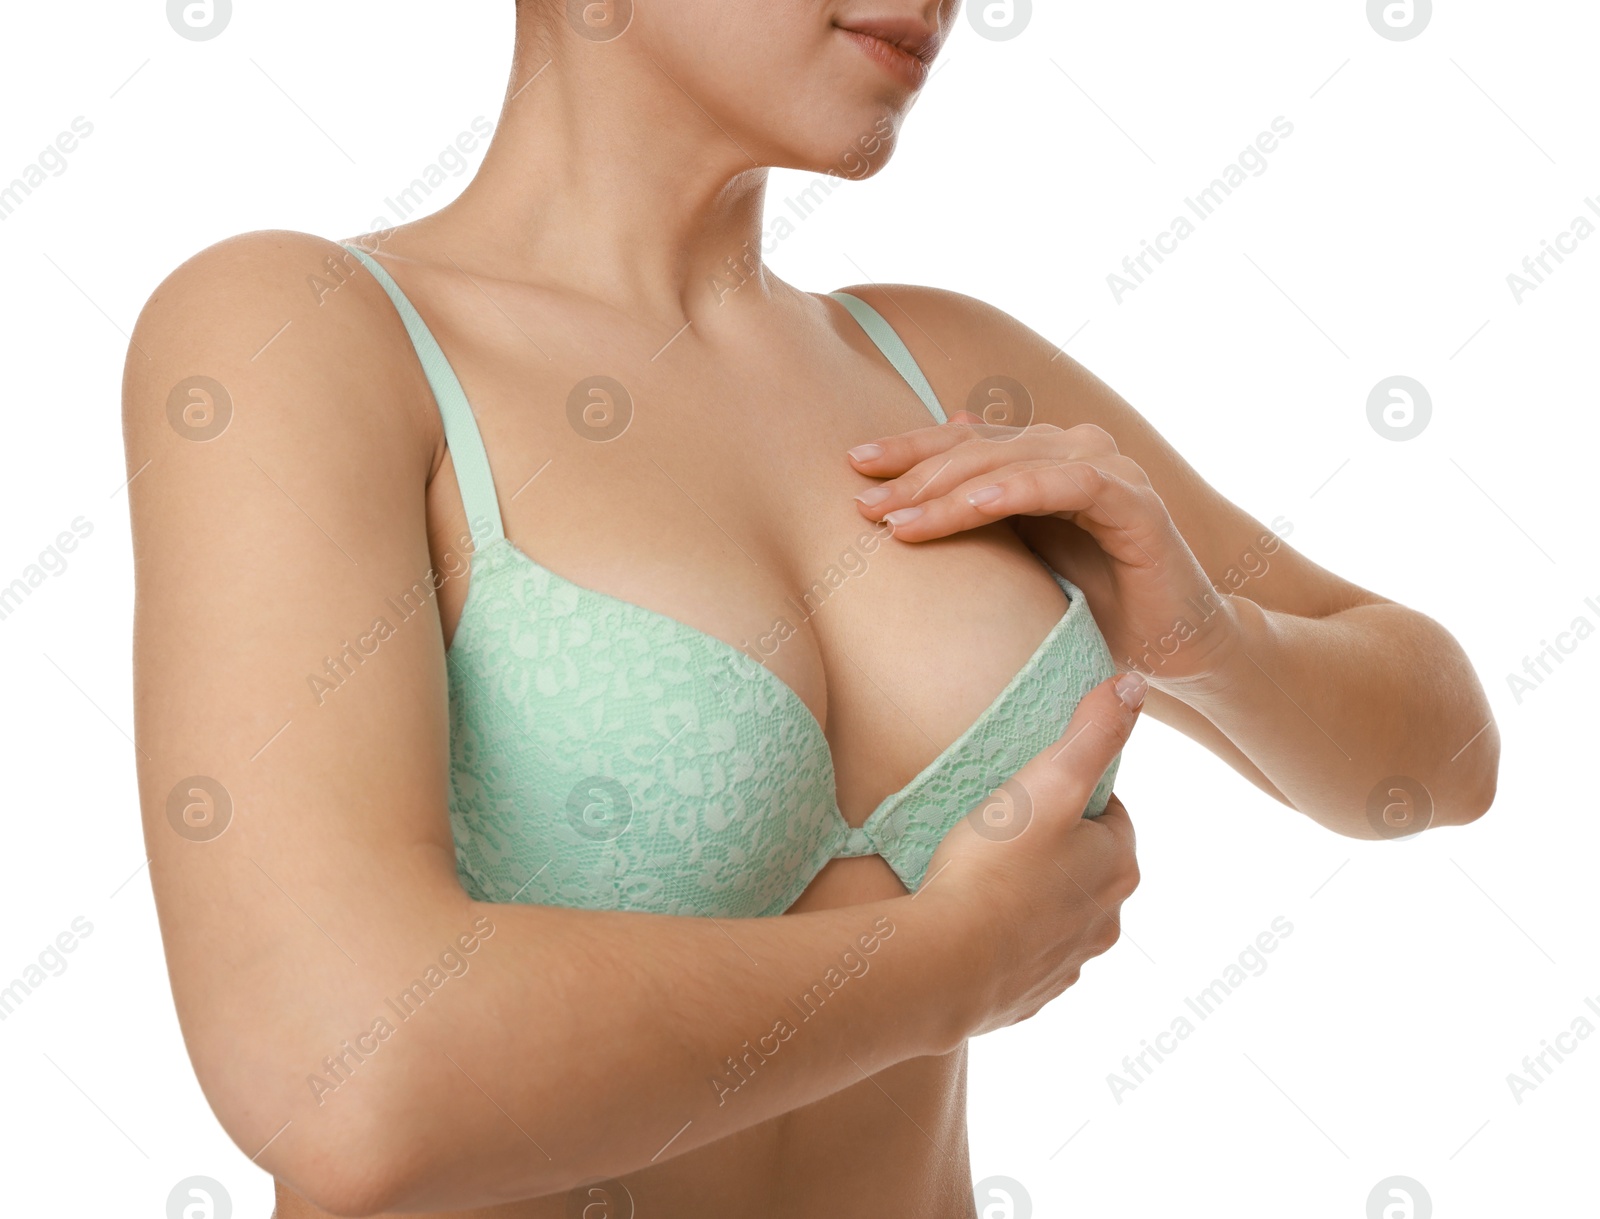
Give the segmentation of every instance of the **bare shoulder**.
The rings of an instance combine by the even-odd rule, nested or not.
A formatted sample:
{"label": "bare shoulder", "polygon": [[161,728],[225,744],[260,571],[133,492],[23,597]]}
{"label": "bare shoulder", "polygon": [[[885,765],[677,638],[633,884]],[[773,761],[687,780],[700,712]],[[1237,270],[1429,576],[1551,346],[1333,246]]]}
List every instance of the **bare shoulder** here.
{"label": "bare shoulder", "polygon": [[1003,310],[978,298],[949,289],[927,285],[870,283],[848,286],[838,289],[868,301],[893,323],[898,319],[919,323],[928,321],[983,325],[999,333],[1011,328],[1026,330],[1025,326]]}
{"label": "bare shoulder", "polygon": [[[133,330],[124,369],[122,415],[135,569],[136,654],[147,659],[203,654],[236,676],[238,700],[227,708],[190,695],[184,665],[157,663],[143,669],[144,708],[189,706],[189,713],[248,736],[278,707],[277,678],[291,666],[272,650],[324,649],[368,613],[373,587],[403,587],[428,564],[424,493],[439,444],[430,391],[397,311],[371,273],[339,244],[300,232],[269,231],[244,234],[203,249],[170,272],[152,292]],[[194,726],[164,714],[144,716],[143,729],[179,737]],[[241,664],[233,632],[247,632],[257,664]],[[217,629],[198,630],[194,617],[206,616]]]}
{"label": "bare shoulder", "polygon": [[1002,309],[974,297],[948,289],[922,285],[896,284],[861,284],[839,289],[870,303],[899,333],[920,363],[925,352],[933,358],[928,363],[951,362],[992,351],[996,344],[1026,343],[1028,336],[1040,337]]}
{"label": "bare shoulder", "polygon": [[[171,271],[154,289],[139,315],[127,354],[123,387],[124,429],[130,444],[168,429],[191,441],[218,435],[249,413],[252,428],[316,429],[319,434],[355,440],[371,428],[401,428],[426,450],[437,435],[436,414],[429,411],[427,389],[399,316],[380,285],[352,253],[337,241],[291,230],[260,230],[231,237],[198,251]],[[336,394],[342,409],[331,413],[324,408],[327,394]],[[249,409],[270,402],[271,411]]]}
{"label": "bare shoulder", "polygon": [[1086,422],[1127,431],[1148,427],[1129,404],[1053,342],[1001,308],[961,292],[921,285],[869,284],[841,289],[871,304],[899,334],[950,413],[964,407],[984,416],[996,378],[1006,378],[1024,388],[1032,402],[1031,419],[1064,427]]}

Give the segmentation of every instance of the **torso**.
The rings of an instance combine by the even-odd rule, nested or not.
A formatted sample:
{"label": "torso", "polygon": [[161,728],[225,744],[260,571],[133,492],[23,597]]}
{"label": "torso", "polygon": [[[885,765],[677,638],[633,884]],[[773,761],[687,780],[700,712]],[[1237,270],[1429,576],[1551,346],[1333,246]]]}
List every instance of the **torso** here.
{"label": "torso", "polygon": [[[750,333],[733,339],[682,332],[521,285],[469,280],[421,247],[391,242],[378,255],[434,331],[471,401],[493,470],[506,534],[525,554],[572,581],[663,613],[755,654],[796,691],[824,726],[834,757],[840,811],[857,826],[885,796],[903,786],[983,712],[1062,616],[1066,598],[1048,572],[1004,523],[917,545],[887,539],[811,618],[800,619],[788,601],[854,548],[869,525],[850,498],[873,482],[852,470],[843,450],[860,442],[936,422],[837,302],[781,289]],[[911,1060],[797,1111],[623,1179],[637,1214],[665,1219],[723,1213],[780,1216],[918,1214],[933,1219],[966,1219],[973,1214],[966,1148],[965,1052]],[[419,412],[433,411],[433,459],[425,493],[434,570],[454,573],[467,523],[449,452],[421,376]],[[829,861],[791,908],[795,912],[900,896],[906,889],[881,857]],[[633,397],[633,416],[622,436],[600,444],[569,424],[566,396],[579,380],[598,374],[615,377]],[[467,1213],[485,1219],[553,1219],[568,1214],[566,1197],[556,1196]],[[453,637],[471,580],[464,571],[440,584],[437,596],[445,643]],[[923,365],[948,411],[985,371]],[[321,1214],[279,1187],[280,1219]],[[758,644],[782,617],[799,629],[776,649]],[[371,353],[371,359],[415,360],[399,331],[392,350]],[[589,1212],[624,1219],[627,1207]]]}

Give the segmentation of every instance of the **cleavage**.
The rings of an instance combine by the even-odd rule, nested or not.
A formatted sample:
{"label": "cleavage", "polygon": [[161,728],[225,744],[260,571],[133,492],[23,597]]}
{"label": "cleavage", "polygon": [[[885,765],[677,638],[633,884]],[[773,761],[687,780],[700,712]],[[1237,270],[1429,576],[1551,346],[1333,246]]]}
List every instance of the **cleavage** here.
{"label": "cleavage", "polygon": [[[528,557],[567,580],[677,620],[760,661],[805,704],[822,727],[834,760],[839,811],[854,826],[940,754],[986,710],[1065,612],[1066,600],[1050,574],[1003,521],[932,542],[905,543],[859,513],[851,496],[877,482],[855,472],[843,454],[849,445],[932,422],[925,408],[887,365],[867,384],[769,367],[765,376],[742,383],[713,368],[635,383],[632,421],[617,438],[597,444],[569,424],[559,377],[546,373],[491,384],[457,364],[489,455],[507,536]],[[461,521],[462,510],[448,454],[428,489],[429,532],[449,537],[461,531],[435,521]],[[440,609],[450,637],[466,588],[465,577],[440,588]]]}

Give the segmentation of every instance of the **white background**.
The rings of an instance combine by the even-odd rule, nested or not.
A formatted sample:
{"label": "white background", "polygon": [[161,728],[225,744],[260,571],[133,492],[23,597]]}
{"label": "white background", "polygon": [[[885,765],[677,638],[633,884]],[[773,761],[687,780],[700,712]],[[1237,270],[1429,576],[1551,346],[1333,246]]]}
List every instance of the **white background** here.
{"label": "white background", "polygon": [[[1126,908],[1124,941],[1040,1018],[972,1045],[973,1173],[1021,1181],[1037,1214],[1361,1217],[1378,1180],[1403,1173],[1424,1184],[1438,1216],[1592,1215],[1600,1036],[1590,1039],[1517,1104],[1505,1077],[1600,998],[1593,871],[1595,717],[1585,691],[1600,674],[1600,642],[1583,641],[1535,691],[1515,697],[1506,678],[1580,616],[1600,627],[1592,490],[1600,239],[1587,241],[1519,304],[1505,278],[1600,195],[1595,60],[1600,11],[1585,2],[1446,2],[1414,41],[1380,39],[1358,1],[1111,4],[1062,0],[1009,42],[980,39],[964,15],[886,173],[841,187],[770,254],[777,272],[813,291],[871,280],[936,284],[992,301],[1059,343],[1133,402],[1211,482],[1262,520],[1289,518],[1292,544],[1342,576],[1440,619],[1465,645],[1489,693],[1504,741],[1498,801],[1477,825],[1380,845],[1340,839],[1277,805],[1186,739],[1151,721],[1128,747],[1118,787],[1139,828],[1143,886]],[[10,582],[79,515],[94,532],[0,628],[8,805],[0,986],[81,915],[94,932],[0,1027],[6,1213],[161,1216],[174,1182],[200,1172],[224,1182],[241,1217],[268,1214],[271,1184],[221,1133],[195,1084],[172,1011],[135,806],[129,667],[131,576],[118,402],[126,333],[158,280],[201,247],[244,230],[287,227],[335,237],[360,231],[477,116],[497,117],[511,49],[511,3],[239,3],[228,31],[210,43],[179,39],[157,0],[8,6],[0,23],[0,185],[83,115],[94,132],[0,227],[7,447],[0,489],[0,583]],[[1105,279],[1281,114],[1295,131],[1197,233],[1119,305]],[[1135,1090],[1115,1100],[1106,1080],[1281,914],[1294,931],[1247,981]],[[1425,384],[1435,413],[1417,439],[1386,440],[1367,422],[1367,392],[1394,373]],[[808,178],[777,172],[769,196],[775,212]]]}

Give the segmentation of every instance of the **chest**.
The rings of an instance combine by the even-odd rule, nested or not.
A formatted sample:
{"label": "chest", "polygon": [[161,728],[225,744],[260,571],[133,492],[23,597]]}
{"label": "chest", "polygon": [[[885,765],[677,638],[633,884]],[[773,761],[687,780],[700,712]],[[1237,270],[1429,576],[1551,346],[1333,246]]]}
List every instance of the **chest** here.
{"label": "chest", "polygon": [[[851,496],[876,482],[853,471],[843,450],[866,440],[935,422],[894,371],[839,342],[803,335],[741,358],[719,357],[689,345],[674,358],[606,363],[553,349],[547,361],[484,350],[457,362],[492,468],[506,535],[527,558],[577,585],[673,619],[759,662],[797,695],[822,727],[834,757],[840,811],[855,824],[944,750],[988,707],[1060,618],[1066,601],[1056,583],[1004,522],[931,542],[905,543],[860,514]],[[428,519],[436,570],[461,570],[437,594],[446,639],[452,639],[472,578],[448,553],[466,530],[455,466],[446,453],[428,488]]]}

